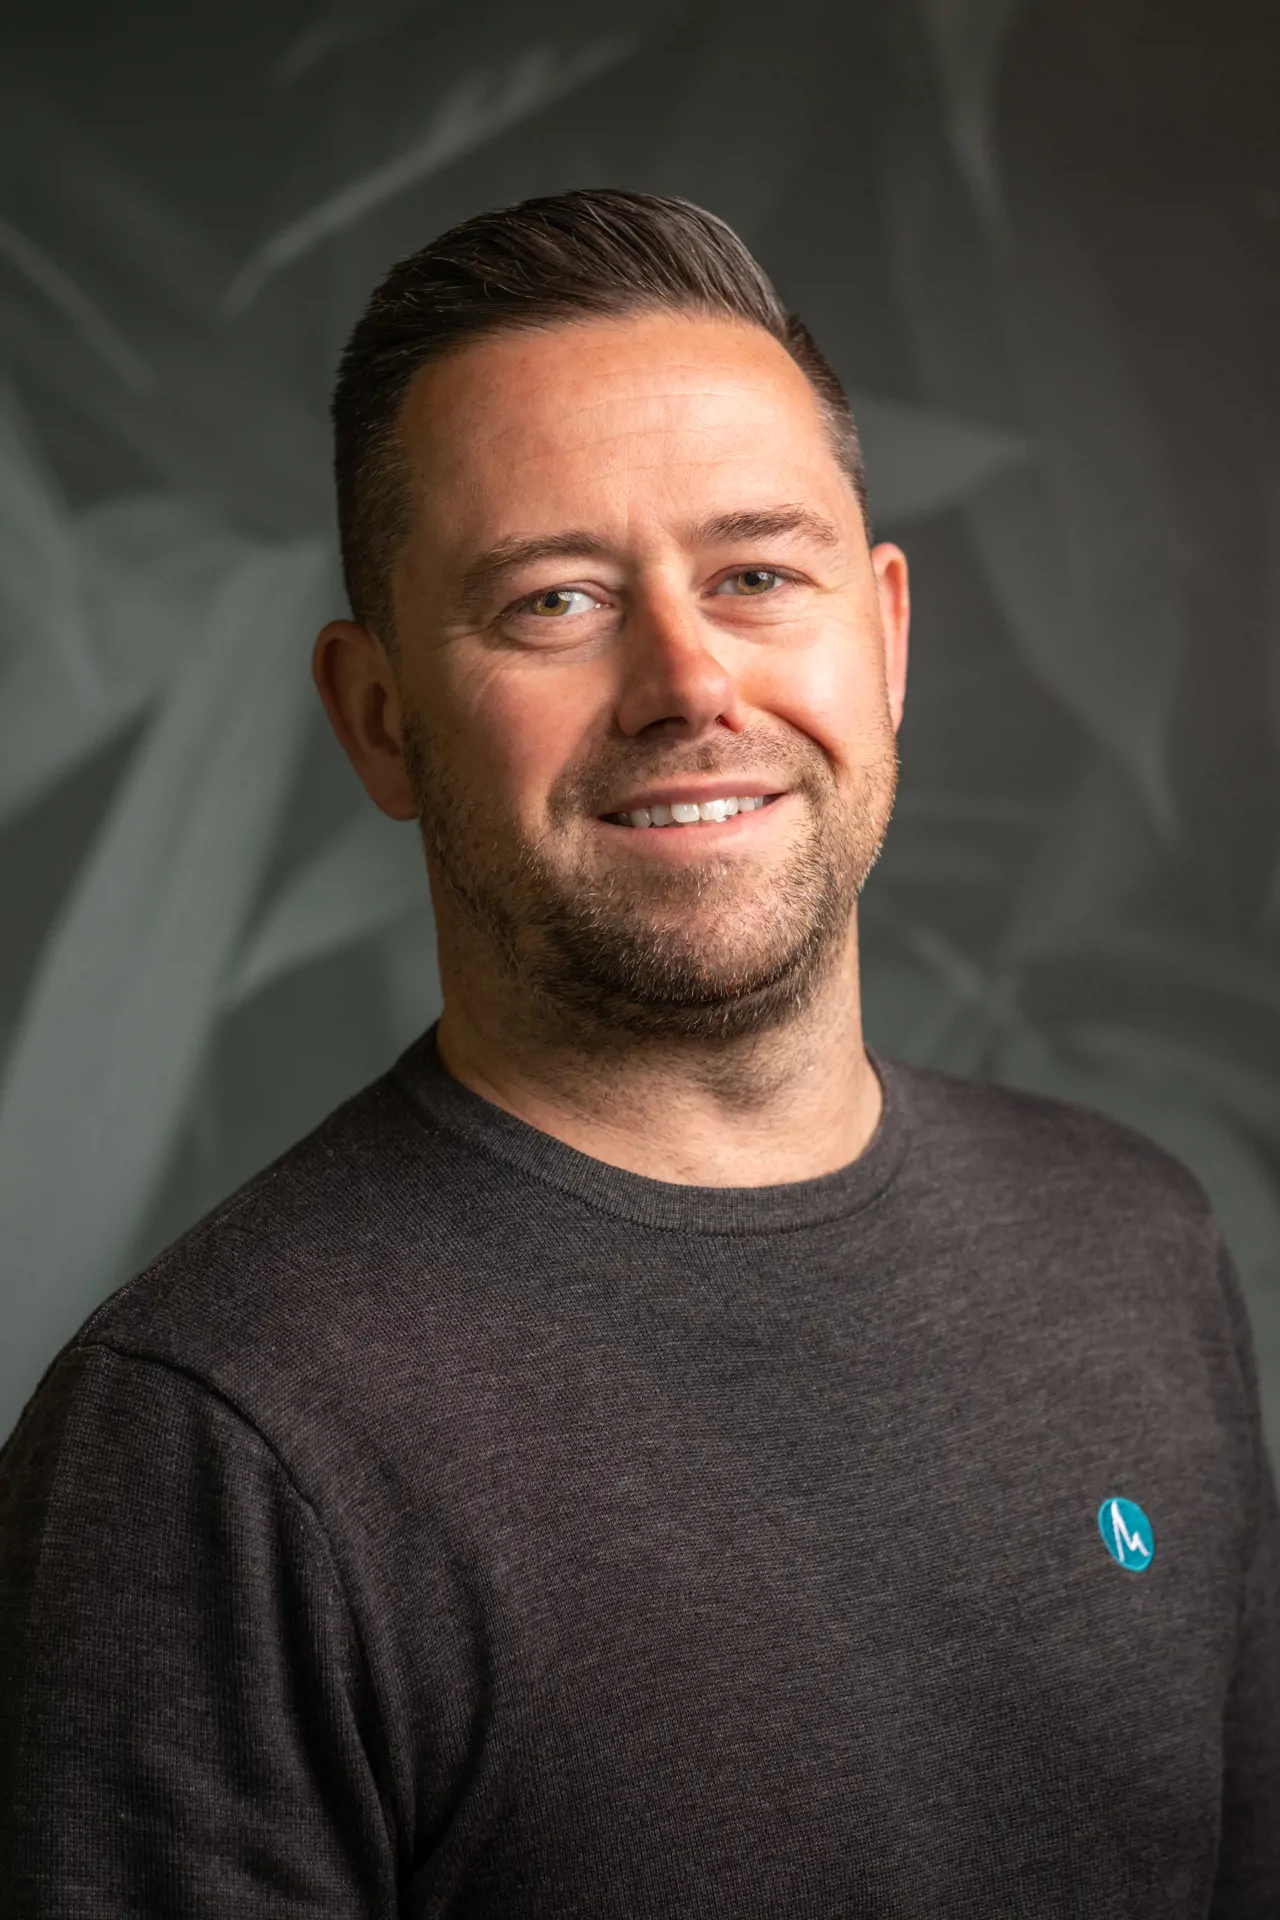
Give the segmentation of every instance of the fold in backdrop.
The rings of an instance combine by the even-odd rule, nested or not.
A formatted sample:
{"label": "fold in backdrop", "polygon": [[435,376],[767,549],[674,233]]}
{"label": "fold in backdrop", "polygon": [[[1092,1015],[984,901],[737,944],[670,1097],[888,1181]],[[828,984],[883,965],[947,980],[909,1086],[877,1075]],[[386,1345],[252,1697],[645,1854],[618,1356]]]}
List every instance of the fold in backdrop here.
{"label": "fold in backdrop", "polygon": [[375,813],[330,734],[308,673],[314,631],[343,604],[336,571],[326,406],[337,350],[389,263],[475,210],[572,185],[616,184],[683,193],[733,222],[816,332],[851,392],[864,437],[878,533],[901,540],[913,562],[916,610],[899,810],[863,908],[868,1033],[897,1056],[1087,1102],[1141,1128],[1189,1163],[1211,1192],[1242,1273],[1253,1318],[1273,1449],[1280,1443],[1280,243],[1279,29],[1270,6],[1173,0],[791,0],[790,5],[371,0],[82,7],[11,0],[0,30],[0,1434],[8,1432],[46,1364],[91,1308],[158,1249],[382,1067],[440,1010],[428,892],[416,830]]}

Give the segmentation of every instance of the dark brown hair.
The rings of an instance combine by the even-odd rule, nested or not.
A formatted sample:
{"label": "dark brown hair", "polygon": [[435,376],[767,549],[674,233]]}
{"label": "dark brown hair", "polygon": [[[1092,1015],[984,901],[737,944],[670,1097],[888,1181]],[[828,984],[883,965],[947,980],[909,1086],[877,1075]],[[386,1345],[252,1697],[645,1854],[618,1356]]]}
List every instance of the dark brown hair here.
{"label": "dark brown hair", "polygon": [[390,575],[397,551],[408,530],[404,458],[396,437],[400,408],[411,379],[423,366],[464,345],[492,333],[647,311],[667,311],[737,318],[760,326],[788,350],[815,390],[841,466],[854,487],[871,538],[862,451],[845,392],[802,321],[785,310],[766,274],[725,222],[684,200],[624,190],[584,189],[530,200],[471,218],[394,266],[370,299],[342,355],[332,406],[339,529],[345,582],[354,617],[392,645]]}

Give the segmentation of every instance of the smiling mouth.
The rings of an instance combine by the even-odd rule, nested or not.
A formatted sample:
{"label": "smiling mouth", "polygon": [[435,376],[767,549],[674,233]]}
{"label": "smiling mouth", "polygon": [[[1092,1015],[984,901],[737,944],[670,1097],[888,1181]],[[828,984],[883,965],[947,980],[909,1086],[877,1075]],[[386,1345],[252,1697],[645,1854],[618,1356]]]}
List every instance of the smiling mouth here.
{"label": "smiling mouth", "polygon": [[657,805],[624,813],[615,813],[598,816],[603,822],[625,828],[643,830],[650,827],[665,830],[720,824],[744,814],[761,810],[784,796],[777,794],[724,799],[696,804]]}

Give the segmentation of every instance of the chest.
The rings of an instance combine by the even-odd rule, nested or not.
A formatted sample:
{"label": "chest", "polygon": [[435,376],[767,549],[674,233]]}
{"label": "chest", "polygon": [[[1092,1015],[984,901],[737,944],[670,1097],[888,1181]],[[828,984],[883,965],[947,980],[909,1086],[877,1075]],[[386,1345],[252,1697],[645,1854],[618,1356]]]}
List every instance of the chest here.
{"label": "chest", "polygon": [[687,1326],[610,1373],[594,1366],[561,1375],[536,1424],[488,1446],[488,1496],[500,1518],[483,1546],[493,1664],[489,1754],[503,1793],[505,1843],[562,1889],[571,1858],[599,1876],[594,1913],[663,1911],[736,1886],[737,1911],[928,1914],[967,1887],[981,1912],[1145,1912],[1132,1888],[1196,1890],[1211,1879],[1220,1781],[1219,1727],[1233,1648],[1243,1521],[1231,1450],[1202,1358],[1175,1327],[1144,1345],[1137,1374],[1121,1342],[973,1314],[922,1319],[891,1342],[848,1323],[743,1324],[699,1341]]}

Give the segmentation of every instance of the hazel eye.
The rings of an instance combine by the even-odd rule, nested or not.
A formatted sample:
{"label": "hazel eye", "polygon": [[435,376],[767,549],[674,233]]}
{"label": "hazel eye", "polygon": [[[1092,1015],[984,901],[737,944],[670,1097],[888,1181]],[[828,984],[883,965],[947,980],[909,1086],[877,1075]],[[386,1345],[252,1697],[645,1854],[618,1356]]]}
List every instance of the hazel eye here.
{"label": "hazel eye", "polygon": [[524,610],[540,618],[562,618],[574,611],[582,611],[597,604],[591,596],[581,589],[553,588],[538,594],[525,603]]}
{"label": "hazel eye", "polygon": [[758,597],[769,592],[781,582],[783,576],[775,570],[756,567],[741,570],[729,576],[714,590],[718,593],[726,591],[748,597]]}

